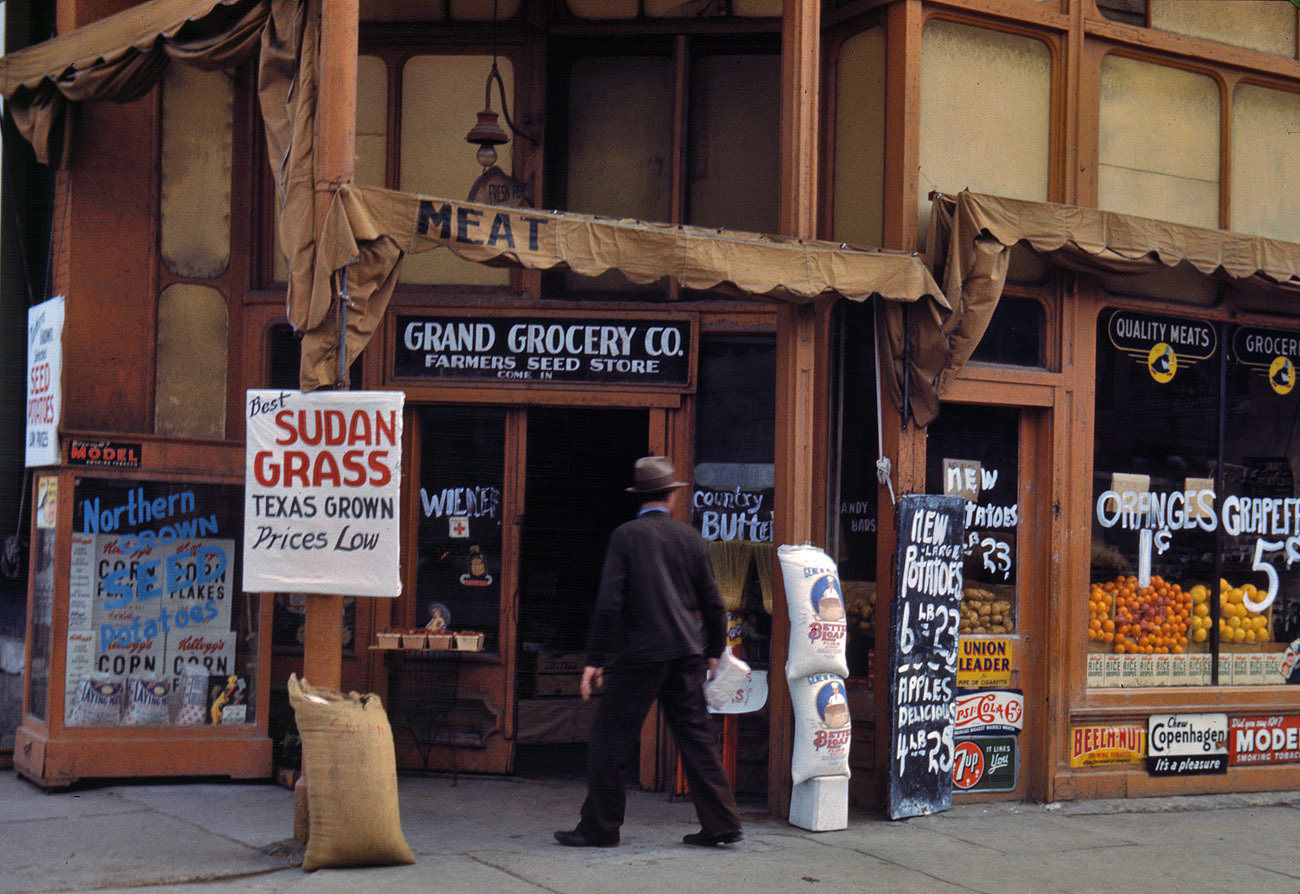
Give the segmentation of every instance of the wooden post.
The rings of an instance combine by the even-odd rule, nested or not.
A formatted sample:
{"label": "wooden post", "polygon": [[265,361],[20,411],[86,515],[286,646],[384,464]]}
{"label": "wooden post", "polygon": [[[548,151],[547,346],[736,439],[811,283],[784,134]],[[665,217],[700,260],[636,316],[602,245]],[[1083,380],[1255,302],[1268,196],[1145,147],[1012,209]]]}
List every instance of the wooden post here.
{"label": "wooden post", "polygon": [[[353,179],[355,147],[356,90],[359,7],[358,0],[331,0],[322,6],[321,16],[317,111],[319,126],[316,154],[315,212],[317,235],[337,187]],[[339,688],[341,684],[343,596],[311,594],[307,597],[304,639],[304,679],[317,686]]]}
{"label": "wooden post", "polygon": [[[812,479],[816,400],[815,385],[817,318],[816,305],[784,305],[778,315],[776,416],[775,539],[778,544],[813,542],[814,483]],[[816,237],[820,104],[820,5],[818,0],[785,0],[782,30],[782,71],[780,181],[780,230],[785,235],[807,238]],[[782,584],[776,585],[774,595],[769,682],[770,742],[768,776],[768,807],[773,814],[788,819],[792,784],[791,773],[793,714],[783,668],[788,651],[789,621]],[[774,569],[774,581],[781,582],[780,567]]]}
{"label": "wooden post", "polygon": [[[333,195],[341,184],[352,181],[354,172],[357,65],[359,22],[359,0],[321,0],[317,114],[318,132],[315,154],[317,175],[314,206],[317,238]],[[336,689],[341,688],[344,598],[340,595],[308,594],[305,608],[303,678],[313,685]],[[294,838],[305,842],[309,834],[307,807],[308,767],[295,787]],[[341,343],[338,350],[346,352],[346,345]]]}

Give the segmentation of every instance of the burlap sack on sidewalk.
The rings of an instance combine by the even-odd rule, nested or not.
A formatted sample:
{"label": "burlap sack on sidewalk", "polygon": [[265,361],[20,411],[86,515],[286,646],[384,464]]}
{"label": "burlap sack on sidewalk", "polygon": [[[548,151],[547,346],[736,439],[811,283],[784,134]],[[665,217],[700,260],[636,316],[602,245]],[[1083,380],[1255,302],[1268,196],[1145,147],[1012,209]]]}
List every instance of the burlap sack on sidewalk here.
{"label": "burlap sack on sidewalk", "polygon": [[302,745],[310,829],[302,869],[308,871],[324,867],[339,866],[412,864],[416,860],[401,831],[394,750],[391,728],[380,699],[374,694],[342,693],[312,686],[291,674],[288,687]]}

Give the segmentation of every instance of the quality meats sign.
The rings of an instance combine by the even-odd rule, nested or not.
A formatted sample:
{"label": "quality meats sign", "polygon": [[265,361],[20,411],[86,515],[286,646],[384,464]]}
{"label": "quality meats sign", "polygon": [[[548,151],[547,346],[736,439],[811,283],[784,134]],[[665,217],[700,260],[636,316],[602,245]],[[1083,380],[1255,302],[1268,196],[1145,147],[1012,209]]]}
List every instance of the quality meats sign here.
{"label": "quality meats sign", "polygon": [[685,389],[691,384],[692,325],[689,320],[665,318],[646,319],[617,317],[587,318],[489,316],[398,316],[393,375],[403,379],[471,380],[507,384],[601,384],[669,386]]}
{"label": "quality meats sign", "polygon": [[390,597],[400,596],[399,555],[399,512],[403,396],[401,392],[312,392],[249,390],[246,401],[247,439],[242,587],[246,592],[309,593]]}
{"label": "quality meats sign", "polygon": [[1300,761],[1300,715],[1273,715],[1252,717],[1232,717],[1229,722],[1229,765],[1243,765]]}
{"label": "quality meats sign", "polygon": [[959,692],[956,701],[956,731],[959,736],[988,735],[1016,735],[1023,729],[1023,695],[1021,690],[998,690]]}

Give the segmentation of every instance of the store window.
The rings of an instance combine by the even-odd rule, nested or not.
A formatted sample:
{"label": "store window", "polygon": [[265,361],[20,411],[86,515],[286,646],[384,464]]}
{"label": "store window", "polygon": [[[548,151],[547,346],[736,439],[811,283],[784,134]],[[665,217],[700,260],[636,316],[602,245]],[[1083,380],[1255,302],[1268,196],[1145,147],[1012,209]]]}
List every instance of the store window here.
{"label": "store window", "polygon": [[178,276],[208,280],[220,276],[229,266],[231,241],[231,193],[233,154],[234,87],[230,75],[221,71],[204,71],[193,65],[170,65],[163,76],[161,153],[160,252],[165,269]]}
{"label": "store window", "polygon": [[225,296],[212,286],[175,282],[164,290],[159,298],[155,352],[155,433],[172,436],[217,439],[224,437],[226,425],[227,371],[230,322]]}
{"label": "store window", "polygon": [[254,724],[259,630],[258,597],[239,590],[243,492],[240,486],[115,479],[79,478],[74,485],[74,519],[69,552],[68,614],[65,659],[65,723],[70,726]]}
{"label": "store window", "polygon": [[1046,363],[1046,312],[1041,302],[1033,298],[1004,295],[999,301],[987,328],[971,356],[971,361],[1027,367],[1044,367]]}
{"label": "store window", "polygon": [[[560,134],[548,144],[548,182],[556,206],[579,213],[760,232],[775,231],[778,211],[779,84],[780,60],[777,52],[729,53],[702,37],[673,42],[655,38],[628,44],[627,54],[589,55],[587,46],[574,46],[571,57],[558,59],[552,75],[551,105],[557,112]],[[603,296],[662,294],[668,281],[634,284],[613,270],[593,278],[569,273],[550,279],[545,291],[570,297],[582,293]],[[743,147],[744,164],[737,166],[737,147]],[[684,145],[674,143],[678,132]]]}
{"label": "store window", "polygon": [[1231,226],[1234,231],[1262,235],[1293,242],[1300,242],[1300,217],[1294,211],[1300,204],[1300,179],[1290,175],[1297,124],[1300,119],[1300,94],[1241,83],[1234,89],[1232,112]]}
{"label": "store window", "polygon": [[[934,189],[954,195],[964,189],[1036,201],[1048,200],[1051,117],[1052,62],[1049,48],[1042,40],[932,18],[922,30],[920,90],[920,162],[918,202],[920,239],[924,239],[931,211],[929,195]],[[978,72],[978,90],[971,83]]]}
{"label": "store window", "polygon": [[927,430],[926,493],[961,496],[966,499],[963,586],[959,632],[961,636],[1009,635],[1017,633],[1017,534],[1019,526],[1019,450],[1020,410],[1016,408],[945,403]]}
{"label": "store window", "polygon": [[1214,79],[1206,75],[1111,54],[1102,59],[1098,145],[1098,208],[1208,228],[1219,226],[1220,136],[1220,95]]}
{"label": "store window", "polygon": [[1097,688],[1180,685],[1268,685],[1289,682],[1300,628],[1300,571],[1288,565],[1300,557],[1300,500],[1293,472],[1300,457],[1300,394],[1294,390],[1295,364],[1300,358],[1300,333],[1111,309],[1099,316],[1093,486],[1088,684]]}
{"label": "store window", "polygon": [[693,522],[707,543],[728,616],[728,642],[755,668],[768,667],[773,595],[773,514],[774,492],[776,348],[773,336],[715,336],[706,336],[701,340],[696,411],[695,463],[691,495]]}
{"label": "store window", "polygon": [[837,563],[845,604],[848,625],[846,650],[851,686],[870,687],[876,601],[878,503],[876,466],[879,450],[874,311],[873,304],[842,301],[836,306],[832,320],[834,349],[831,406],[831,429],[827,503],[830,516],[827,527],[827,552]]}
{"label": "store window", "polygon": [[419,512],[415,595],[416,625],[423,626],[438,621],[449,630],[485,633],[485,651],[498,650],[501,621],[502,522],[505,456],[505,409],[462,407],[424,407],[420,409]]}
{"label": "store window", "polygon": [[883,246],[884,206],[884,174],[886,50],[884,29],[877,26],[847,38],[839,48],[835,70],[835,102],[833,206],[832,235],[835,240],[865,246]]}
{"label": "store window", "polygon": [[1296,55],[1297,10],[1293,5],[1272,0],[1232,0],[1228,2],[1187,2],[1183,0],[1146,0],[1149,6],[1150,28],[1205,39],[1293,59]]}
{"label": "store window", "polygon": [[[473,146],[465,142],[465,134],[483,106],[484,86],[494,58],[505,86],[507,108],[514,110],[514,71],[509,59],[487,55],[420,55],[407,60],[401,71],[400,169],[397,187],[403,191],[453,198],[464,198],[483,171],[476,160]],[[445,249],[412,254],[403,259],[401,280],[407,284],[507,286],[510,271],[463,260]],[[496,165],[508,174],[512,173],[511,144],[501,147]],[[501,101],[494,88],[491,106],[500,112]],[[381,74],[368,68],[360,73],[373,79]],[[367,92],[378,92],[373,86]]]}

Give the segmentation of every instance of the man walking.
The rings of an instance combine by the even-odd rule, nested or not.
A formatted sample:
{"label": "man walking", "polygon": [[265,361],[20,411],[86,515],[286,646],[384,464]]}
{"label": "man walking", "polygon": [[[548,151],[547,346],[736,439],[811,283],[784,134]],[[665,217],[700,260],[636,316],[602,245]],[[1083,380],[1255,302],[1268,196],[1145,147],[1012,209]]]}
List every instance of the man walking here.
{"label": "man walking", "polygon": [[[744,838],[735,800],[719,758],[702,690],[707,673],[711,678],[726,642],[726,614],[703,540],[693,528],[670,518],[683,482],[677,481],[669,459],[651,456],[635,461],[634,485],[626,490],[643,501],[637,518],[618,527],[611,536],[587,643],[587,658],[580,689],[584,701],[603,684],[605,693],[597,708],[588,748],[588,790],[576,829],[554,833],[561,845],[584,847],[617,846],[626,803],[621,771],[631,756],[645,716],[656,697],[660,701],[678,748],[702,830],[684,836],[685,843],[704,847],[735,843]],[[607,669],[605,659],[621,630],[623,647]]]}

